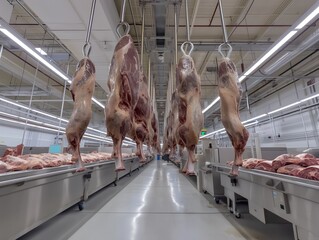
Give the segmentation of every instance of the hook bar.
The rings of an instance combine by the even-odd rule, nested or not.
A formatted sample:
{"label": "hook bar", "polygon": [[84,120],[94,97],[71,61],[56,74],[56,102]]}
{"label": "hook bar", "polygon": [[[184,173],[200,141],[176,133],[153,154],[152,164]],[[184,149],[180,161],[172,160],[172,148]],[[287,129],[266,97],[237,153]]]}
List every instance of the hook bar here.
{"label": "hook bar", "polygon": [[228,38],[226,29],[225,24],[223,12],[221,1],[222,0],[218,0],[219,5],[219,9],[221,20],[222,27],[224,38],[224,42],[227,43],[228,43]]}
{"label": "hook bar", "polygon": [[88,24],[88,28],[85,42],[88,43],[90,40],[91,33],[93,20],[95,8],[96,2],[96,0],[92,0],[92,2],[90,16]]}
{"label": "hook bar", "polygon": [[174,25],[175,23],[174,30],[174,36],[175,52],[175,65],[177,65],[178,61],[178,38],[177,40],[178,36],[177,23],[177,5],[175,2],[174,7]]}
{"label": "hook bar", "polygon": [[[222,56],[224,58],[229,58],[232,52],[232,46],[228,43],[222,43],[220,46],[219,44],[218,51]],[[223,47],[226,46],[229,48],[225,50],[228,50],[226,56],[223,52]]]}
{"label": "hook bar", "polygon": [[188,7],[188,0],[185,0],[185,5],[186,21],[186,25],[187,37],[187,41],[190,42],[190,37],[189,22]]}
{"label": "hook bar", "polygon": [[126,22],[121,22],[117,25],[116,30],[117,34],[120,38],[121,36],[120,31],[120,27],[123,26],[125,27],[124,31],[124,35],[128,34],[130,31],[130,25]]}
{"label": "hook bar", "polygon": [[121,22],[124,22],[124,18],[125,10],[126,0],[123,0],[122,3],[122,7],[121,18]]}
{"label": "hook bar", "polygon": [[[194,48],[194,44],[193,43],[189,41],[185,41],[181,46],[181,50],[183,54],[183,55],[187,56],[191,56],[190,55],[192,52]],[[188,53],[186,53],[187,44],[188,45],[190,45],[190,49]]]}
{"label": "hook bar", "polygon": [[142,27],[141,32],[142,30],[141,35],[142,35],[141,38],[142,39],[141,44],[141,55],[140,59],[141,63],[141,67],[143,68],[144,56],[144,38],[145,22],[145,4],[143,4],[142,7]]}
{"label": "hook bar", "polygon": [[88,42],[86,42],[83,47],[82,49],[82,53],[84,57],[89,57],[89,55],[91,51],[91,44]]}

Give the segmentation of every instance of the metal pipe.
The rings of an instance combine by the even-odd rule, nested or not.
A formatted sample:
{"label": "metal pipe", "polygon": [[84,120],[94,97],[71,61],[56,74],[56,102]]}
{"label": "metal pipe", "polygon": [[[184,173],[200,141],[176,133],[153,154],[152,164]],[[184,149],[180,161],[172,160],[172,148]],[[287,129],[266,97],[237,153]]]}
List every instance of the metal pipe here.
{"label": "metal pipe", "polygon": [[121,22],[124,22],[124,18],[125,10],[126,0],[123,0],[122,3],[121,19]]}
{"label": "metal pipe", "polygon": [[175,66],[177,65],[178,61],[178,32],[177,28],[178,30],[177,21],[177,5],[175,2],[174,7],[174,32],[175,48]]}
{"label": "metal pipe", "polygon": [[140,64],[142,69],[143,69],[144,53],[144,35],[145,19],[145,4],[143,4],[142,7],[142,22],[141,37],[141,60],[140,58],[141,63]]}
{"label": "metal pipe", "polygon": [[[61,126],[61,122],[63,121],[61,121],[63,113],[65,100],[66,87],[66,83],[67,83],[65,80],[64,85],[63,94],[61,106],[60,116],[59,121],[58,130],[57,137],[57,141],[58,141],[58,139],[60,134]],[[69,70],[70,62],[68,62],[67,69],[67,76],[69,72]],[[59,143],[57,142],[55,142],[57,143]]]}
{"label": "metal pipe", "polygon": [[96,0],[92,0],[92,2],[90,14],[88,25],[87,33],[85,42],[88,43],[90,42],[91,31],[92,27],[94,14],[96,2]]}
{"label": "metal pipe", "polygon": [[148,64],[148,93],[150,97],[150,100],[152,96],[151,95],[151,56],[149,53]]}
{"label": "metal pipe", "polygon": [[26,119],[28,119],[25,122],[23,134],[22,139],[22,144],[26,145],[24,143],[26,130],[29,116],[32,103],[32,100],[34,92],[35,84],[38,71],[39,67],[39,62],[37,62],[37,67],[34,75],[34,79],[33,83],[30,97],[29,101],[29,105],[28,107]]}
{"label": "metal pipe", "polygon": [[136,27],[137,25],[136,26],[136,21],[134,16],[132,8],[131,2],[130,0],[128,1],[130,10],[132,16],[134,28],[135,33],[136,33],[138,44],[139,47],[140,45],[140,41],[138,32]]}
{"label": "metal pipe", "polygon": [[[62,43],[60,43],[50,31],[47,31],[47,29],[48,28],[45,28],[41,22],[39,22],[37,18],[19,1],[21,0],[16,0],[16,3],[22,8],[30,15],[28,16],[31,16],[35,22],[37,22],[38,25],[50,35],[53,39],[59,43],[59,44],[64,50],[65,51],[72,56],[72,58],[76,59],[72,53],[73,52],[70,52],[65,46],[64,47]],[[12,25],[11,23],[10,25]]]}
{"label": "metal pipe", "polygon": [[221,20],[222,27],[224,38],[224,42],[227,43],[228,43],[228,38],[226,29],[224,19],[223,11],[222,7],[221,0],[218,0],[219,5],[219,9]]}
{"label": "metal pipe", "polygon": [[186,23],[187,37],[187,41],[190,41],[190,37],[189,22],[188,7],[188,0],[185,0],[185,7],[186,19]]}

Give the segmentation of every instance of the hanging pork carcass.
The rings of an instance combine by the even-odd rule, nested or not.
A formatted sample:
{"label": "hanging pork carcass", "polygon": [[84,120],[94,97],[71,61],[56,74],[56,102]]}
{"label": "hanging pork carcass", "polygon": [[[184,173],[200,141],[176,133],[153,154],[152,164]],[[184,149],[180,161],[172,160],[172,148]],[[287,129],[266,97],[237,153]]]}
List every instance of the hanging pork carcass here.
{"label": "hanging pork carcass", "polygon": [[116,162],[116,171],[126,170],[122,158],[122,149],[121,151],[122,142],[125,137],[132,129],[133,112],[138,100],[140,71],[139,58],[138,53],[131,36],[127,34],[120,38],[115,48],[112,60],[107,83],[110,93],[105,109],[105,113],[107,133],[113,139],[113,151],[112,155]]}
{"label": "hanging pork carcass", "polygon": [[218,83],[220,100],[221,110],[221,120],[232,143],[235,153],[234,163],[233,163],[231,172],[230,174],[235,176],[238,175],[238,167],[242,165],[243,161],[242,156],[245,149],[246,143],[249,137],[249,133],[243,125],[240,120],[239,113],[239,107],[242,91],[241,85],[238,79],[238,75],[236,67],[234,63],[228,58],[223,58],[219,65],[218,70]]}
{"label": "hanging pork carcass", "polygon": [[186,163],[182,170],[188,174],[194,174],[194,165],[196,161],[195,154],[195,148],[198,143],[199,137],[200,132],[203,126],[204,121],[200,103],[201,91],[201,81],[199,76],[196,71],[193,59],[188,55],[183,55],[180,59],[176,71],[176,81],[178,100],[178,113],[179,125],[176,132],[178,142],[181,147],[186,147],[188,152],[188,158]]}
{"label": "hanging pork carcass", "polygon": [[90,121],[92,115],[92,111],[91,107],[92,103],[92,97],[94,92],[95,84],[95,67],[92,61],[88,58],[83,58],[78,64],[71,84],[70,89],[74,103],[73,111],[66,128],[66,134],[69,145],[68,149],[72,154],[72,161],[77,163],[77,171],[84,171],[84,166],[80,152],[80,142],[85,132]]}

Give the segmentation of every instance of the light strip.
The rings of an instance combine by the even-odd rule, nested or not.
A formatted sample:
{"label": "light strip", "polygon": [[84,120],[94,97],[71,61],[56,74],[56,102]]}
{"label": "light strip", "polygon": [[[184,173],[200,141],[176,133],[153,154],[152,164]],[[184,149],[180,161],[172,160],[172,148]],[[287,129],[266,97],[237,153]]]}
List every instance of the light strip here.
{"label": "light strip", "polygon": [[[317,6],[314,10],[307,15],[296,27],[287,34],[286,34],[284,38],[282,39],[273,47],[261,58],[251,67],[244,73],[238,78],[239,82],[241,82],[248,77],[248,75],[252,73],[255,70],[263,63],[273,54],[283,45],[290,39],[301,29],[315,17],[319,14],[319,6]],[[204,113],[210,108],[216,104],[219,100],[215,99],[209,106],[202,111],[202,113]]]}
{"label": "light strip", "polygon": [[[297,105],[303,102],[305,102],[314,98],[319,97],[319,94],[317,94],[303,99],[299,101],[293,103],[280,108],[267,113],[268,114],[262,114],[256,117],[246,120],[242,122],[243,124],[260,118],[270,115],[275,113],[289,108]],[[217,130],[200,137],[200,139],[205,137],[210,136],[217,133],[225,130],[225,128],[223,128],[218,130]],[[248,126],[252,124],[255,124],[255,122],[253,123],[244,125],[244,126]],[[256,121],[257,123],[259,122],[257,121]]]}
{"label": "light strip", "polygon": [[6,29],[1,27],[0,30],[3,33],[11,39],[17,44],[20,46],[30,54],[44,65],[50,69],[59,76],[63,79],[71,83],[70,79],[67,76],[57,69],[50,64],[43,58],[33,50],[24,43],[14,35]]}
{"label": "light strip", "polygon": [[275,110],[268,113],[266,114],[270,115],[275,113],[286,109],[294,106],[300,104],[300,101],[298,101],[294,103],[288,105]]}
{"label": "light strip", "polygon": [[247,120],[242,122],[242,124],[244,124],[248,122],[256,120],[263,117],[267,116],[267,114],[262,114],[258,116]]}
{"label": "light strip", "polygon": [[204,113],[208,110],[220,100],[220,97],[217,97],[214,101],[203,110],[202,109],[202,113]]}
{"label": "light strip", "polygon": [[[27,110],[41,114],[45,116],[51,117],[51,118],[63,121],[63,122],[68,123],[68,120],[61,118],[58,117],[50,114],[48,114],[44,112],[33,109],[18,103],[12,101],[6,100],[8,99],[2,98],[0,96],[0,101],[2,101],[18,107],[20,107]],[[90,130],[95,131],[100,133],[105,134],[105,132],[89,127],[87,128]]]}
{"label": "light strip", "polygon": [[305,18],[295,29],[299,30],[300,29],[302,28],[314,18],[319,12],[319,6]]}
{"label": "light strip", "polygon": [[[30,54],[44,65],[55,73],[70,84],[72,83],[72,82],[68,76],[61,71],[59,70],[37,53],[37,51],[40,51],[40,50],[36,50],[38,48],[34,48],[36,51],[35,51],[30,47],[28,45],[32,46],[32,44],[31,43],[27,45],[21,40],[8,30],[6,28],[8,28],[11,26],[7,26],[4,29],[4,26],[1,26],[1,20],[0,23],[0,31],[5,34],[5,35],[11,39],[17,44],[25,50]],[[101,103],[96,99],[97,98],[92,97],[93,102],[94,102],[98,105],[104,109],[106,107]],[[2,25],[8,25],[6,23]],[[26,41],[25,39],[22,40]],[[42,49],[41,49],[43,52],[44,52]],[[41,52],[40,52],[41,54],[43,53]]]}

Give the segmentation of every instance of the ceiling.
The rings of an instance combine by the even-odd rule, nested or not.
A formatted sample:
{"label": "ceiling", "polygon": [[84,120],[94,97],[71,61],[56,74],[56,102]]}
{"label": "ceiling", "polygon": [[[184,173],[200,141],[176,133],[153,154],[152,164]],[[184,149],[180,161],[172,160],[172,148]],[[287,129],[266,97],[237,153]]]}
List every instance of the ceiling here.
{"label": "ceiling", "polygon": [[[170,106],[170,97],[174,84],[175,67],[174,22],[175,8],[178,23],[177,30],[178,53],[177,58],[181,56],[180,45],[187,40],[185,5],[185,0],[127,0],[124,20],[130,24],[130,32],[139,51],[144,42],[143,69],[149,78],[151,92],[158,114],[162,136],[164,121]],[[83,0],[37,0],[11,1],[0,0],[12,8],[12,13],[8,20],[11,26],[36,47],[41,47],[58,66],[71,77],[74,72],[77,62],[83,57],[82,50],[86,35],[91,5],[91,1]],[[223,13],[229,42],[233,49],[230,58],[235,62],[240,76],[246,70],[260,57],[311,7],[319,2],[314,0],[301,1],[297,0],[222,0]],[[0,33],[0,42],[4,47],[0,61],[0,96],[31,106],[57,116],[61,114],[64,86],[63,80],[38,63],[24,52],[8,38]],[[243,85],[245,92],[240,108],[245,109],[247,97],[251,106],[297,78],[311,78],[319,76],[318,65],[318,36],[312,45],[301,48],[303,41],[318,31],[318,16],[311,24],[307,26],[258,70],[248,78]],[[187,0],[190,29],[190,39],[195,45],[192,55],[201,78],[202,90],[201,104],[203,109],[217,97],[216,74],[217,65],[220,55],[217,49],[224,40],[217,0]],[[116,28],[120,20],[122,0],[97,0],[93,21],[91,40],[92,49],[90,57],[96,66],[97,81],[94,95],[103,105],[107,102],[108,92],[106,84],[110,62],[117,39]],[[93,103],[94,114],[90,126],[105,131],[103,108]],[[205,113],[205,128],[212,127],[219,119],[218,103]],[[66,89],[62,117],[66,119],[70,117],[73,106],[70,94]],[[285,62],[272,69],[268,67],[283,56],[294,52]],[[144,39],[142,39],[142,9],[143,5],[145,16]],[[34,84],[32,102],[30,103],[33,82]],[[2,111],[11,111],[6,106]]]}

